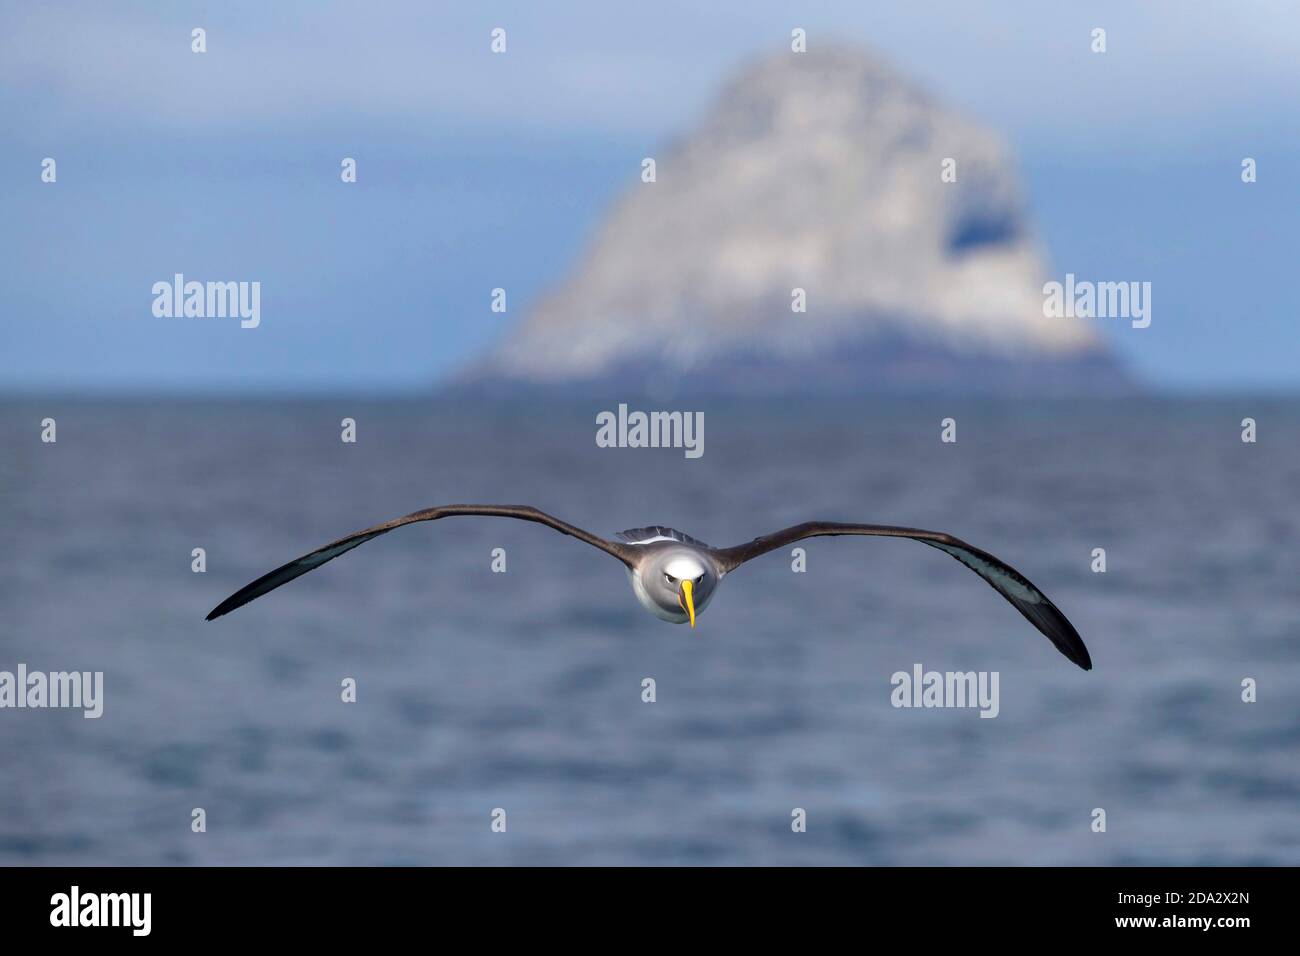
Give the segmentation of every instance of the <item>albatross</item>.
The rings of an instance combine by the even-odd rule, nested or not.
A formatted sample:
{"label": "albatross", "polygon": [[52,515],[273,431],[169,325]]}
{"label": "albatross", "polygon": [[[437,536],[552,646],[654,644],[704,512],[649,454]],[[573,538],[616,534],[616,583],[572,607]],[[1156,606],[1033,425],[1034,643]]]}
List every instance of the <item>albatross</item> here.
{"label": "albatross", "polygon": [[567,523],[531,506],[453,504],[424,509],[345,536],[278,567],[227,597],[205,617],[209,622],[236,609],[372,539],[405,525],[456,516],[483,516],[511,518],[541,524],[586,543],[618,559],[625,567],[640,605],[662,620],[694,626],[725,576],[753,558],[804,539],[825,536],[860,535],[909,538],[947,553],[985,580],[1074,663],[1086,671],[1092,668],[1089,652],[1073,625],[1039,589],[1019,572],[995,556],[946,533],[896,526],[813,521],[795,525],[729,548],[716,548],[668,527],[652,526],[622,531],[612,541]]}

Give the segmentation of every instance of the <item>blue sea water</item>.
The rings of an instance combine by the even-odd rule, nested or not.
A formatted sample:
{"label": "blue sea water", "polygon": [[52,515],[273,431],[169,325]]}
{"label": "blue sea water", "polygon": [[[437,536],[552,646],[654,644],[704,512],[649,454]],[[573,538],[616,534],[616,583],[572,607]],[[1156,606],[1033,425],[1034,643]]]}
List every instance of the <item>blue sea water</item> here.
{"label": "blue sea water", "polygon": [[[63,710],[0,710],[0,862],[12,864],[1300,864],[1300,510],[1300,402],[1246,397],[1087,403],[705,403],[705,455],[692,461],[675,449],[598,449],[594,415],[619,401],[481,405],[431,399],[206,401],[163,398],[113,401],[12,399],[0,404],[0,669],[103,670],[104,717]],[[728,577],[696,630],[664,624],[638,607],[618,562],[538,525],[465,517],[399,529],[212,624],[202,618],[220,599],[266,570],[352,530],[432,504],[477,501],[533,504],[598,533],[663,523],[720,546],[810,518],[904,524],[952,532],[1008,560],[1048,593],[1084,635],[1096,668],[1076,669],[990,588],[947,556],[909,541],[847,537],[806,541],[807,573],[793,573],[787,552],[773,553]],[[1000,672],[1000,711],[892,708],[890,675],[919,663],[927,669]],[[940,442],[940,419],[957,419],[957,443]],[[1244,416],[1258,420],[1258,443],[1239,440]],[[342,418],[357,420],[358,442],[340,442]],[[44,417],[57,419],[57,443],[39,441]],[[1241,702],[1242,679],[1258,681],[1258,702]],[[506,549],[507,573],[491,572],[492,549]],[[791,832],[792,809],[807,811],[807,833]],[[193,808],[206,810],[207,832],[190,832]],[[357,680],[357,703],[340,700],[345,677]],[[207,572],[191,571],[192,549],[206,549]],[[1092,573],[1093,548],[1106,549],[1107,572]],[[506,810],[507,832],[491,832],[493,809]],[[1106,833],[1092,832],[1094,807],[1106,810]],[[645,677],[656,680],[656,702],[642,702]]]}

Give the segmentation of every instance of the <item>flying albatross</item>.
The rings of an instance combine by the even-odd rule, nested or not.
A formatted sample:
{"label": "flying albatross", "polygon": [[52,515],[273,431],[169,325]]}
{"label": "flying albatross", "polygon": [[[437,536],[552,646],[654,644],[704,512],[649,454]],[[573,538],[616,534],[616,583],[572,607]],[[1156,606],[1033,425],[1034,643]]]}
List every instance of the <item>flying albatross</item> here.
{"label": "flying albatross", "polygon": [[206,620],[218,618],[372,539],[404,525],[465,515],[507,517],[542,524],[611,554],[625,565],[636,597],[647,610],[665,621],[695,625],[696,615],[704,611],[723,577],[749,560],[802,539],[821,536],[866,535],[909,538],[946,552],[983,578],[1075,664],[1090,671],[1091,657],[1076,630],[1051,601],[1019,572],[992,555],[945,533],[895,526],[808,521],[730,548],[716,549],[671,528],[653,526],[620,532],[612,542],[526,505],[446,505],[418,511],[348,535],[272,570],[228,597],[208,614]]}

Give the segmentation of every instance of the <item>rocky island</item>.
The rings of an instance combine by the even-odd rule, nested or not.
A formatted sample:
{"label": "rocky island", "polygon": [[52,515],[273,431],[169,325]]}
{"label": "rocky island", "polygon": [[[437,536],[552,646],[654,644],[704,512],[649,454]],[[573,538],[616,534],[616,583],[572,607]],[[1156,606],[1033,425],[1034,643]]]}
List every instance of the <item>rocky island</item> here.
{"label": "rocky island", "polygon": [[635,393],[889,393],[1106,394],[1132,387],[1091,321],[1044,315],[1045,253],[1026,212],[1020,182],[1008,149],[995,134],[945,108],[873,56],[854,49],[779,54],[754,63],[734,78],[696,128],[655,158],[655,182],[632,182],[598,229],[571,275],[545,296],[490,354],[458,376],[457,385]]}

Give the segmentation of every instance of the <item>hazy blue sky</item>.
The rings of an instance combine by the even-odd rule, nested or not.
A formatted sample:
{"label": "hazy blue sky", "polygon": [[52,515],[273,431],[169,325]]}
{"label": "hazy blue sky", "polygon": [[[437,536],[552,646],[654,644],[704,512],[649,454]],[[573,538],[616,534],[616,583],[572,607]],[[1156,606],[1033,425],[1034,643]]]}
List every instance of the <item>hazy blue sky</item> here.
{"label": "hazy blue sky", "polygon": [[[1153,282],[1153,326],[1140,332],[1112,320],[1105,331],[1141,374],[1171,387],[1300,387],[1300,288],[1293,279],[1300,240],[1300,6],[1289,2],[1201,3],[676,2],[654,3],[70,3],[58,5],[0,2],[0,309],[0,388],[418,388],[475,354],[571,265],[605,206],[637,174],[639,160],[691,126],[727,75],[749,56],[786,48],[790,27],[806,27],[810,44],[855,41],[879,51],[941,97],[1003,132],[1016,148],[1055,275]],[[247,332],[232,322],[165,321],[151,316],[151,284],[178,271],[199,279],[257,279],[263,283],[263,327]],[[487,298],[494,285],[510,289],[511,316],[492,315]],[[509,30],[509,54],[493,57],[487,45],[493,26]],[[1259,162],[1259,183],[1242,185],[1238,166],[1245,155]],[[339,183],[342,156],[359,160],[359,183]],[[1108,53],[1088,51],[1090,29],[1108,29]],[[207,29],[208,53],[190,53],[190,29]],[[40,162],[57,159],[58,184],[40,183]]]}

